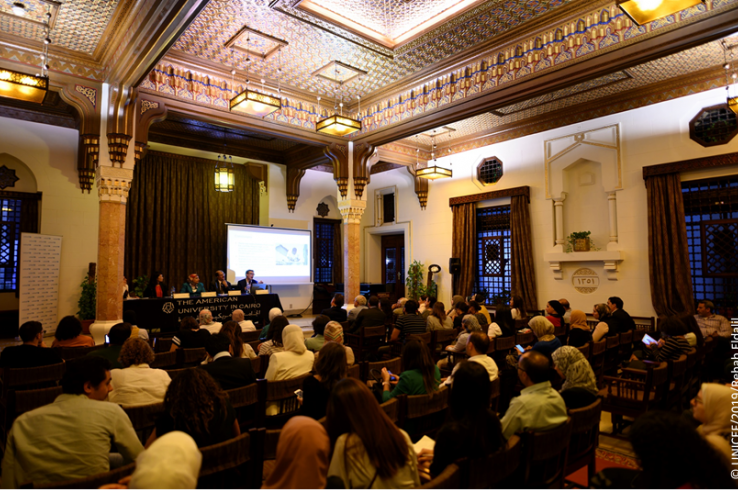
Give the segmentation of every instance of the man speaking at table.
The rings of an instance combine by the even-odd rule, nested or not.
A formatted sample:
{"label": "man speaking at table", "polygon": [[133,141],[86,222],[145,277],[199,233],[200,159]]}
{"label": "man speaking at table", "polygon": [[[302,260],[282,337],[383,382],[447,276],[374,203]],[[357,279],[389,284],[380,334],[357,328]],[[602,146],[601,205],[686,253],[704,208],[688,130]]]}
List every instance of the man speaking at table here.
{"label": "man speaking at table", "polygon": [[250,269],[246,271],[246,278],[238,282],[237,286],[239,290],[243,293],[252,293],[252,289],[255,289],[259,287],[264,288],[263,283],[254,279],[254,271]]}

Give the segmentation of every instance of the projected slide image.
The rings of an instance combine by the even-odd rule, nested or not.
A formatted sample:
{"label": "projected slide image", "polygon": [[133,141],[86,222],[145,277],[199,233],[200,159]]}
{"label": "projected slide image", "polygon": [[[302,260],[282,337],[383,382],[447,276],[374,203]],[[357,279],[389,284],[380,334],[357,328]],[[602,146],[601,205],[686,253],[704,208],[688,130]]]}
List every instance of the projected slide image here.
{"label": "projected slide image", "polygon": [[307,245],[284,244],[280,244],[275,247],[276,255],[276,265],[284,266],[285,265],[307,265]]}

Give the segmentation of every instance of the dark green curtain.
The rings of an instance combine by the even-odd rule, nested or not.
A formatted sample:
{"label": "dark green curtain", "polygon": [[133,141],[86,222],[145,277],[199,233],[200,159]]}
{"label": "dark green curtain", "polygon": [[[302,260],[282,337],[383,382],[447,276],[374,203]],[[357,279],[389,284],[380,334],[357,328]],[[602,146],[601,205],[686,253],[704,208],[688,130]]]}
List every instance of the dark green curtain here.
{"label": "dark green curtain", "polygon": [[187,276],[196,272],[207,289],[214,278],[216,271],[227,269],[226,223],[259,224],[259,182],[250,175],[247,166],[234,165],[235,191],[228,193],[216,192],[214,185],[215,161],[150,151],[135,168],[126,211],[125,274],[131,286],[134,278],[143,275],[151,275],[153,271],[163,271],[165,284],[179,291]]}

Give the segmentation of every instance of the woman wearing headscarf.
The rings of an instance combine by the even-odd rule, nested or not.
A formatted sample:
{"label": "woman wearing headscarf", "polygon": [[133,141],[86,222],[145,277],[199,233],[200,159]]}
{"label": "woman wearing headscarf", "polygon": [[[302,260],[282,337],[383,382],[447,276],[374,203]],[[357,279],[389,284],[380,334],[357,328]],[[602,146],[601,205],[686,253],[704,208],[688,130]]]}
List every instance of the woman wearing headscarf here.
{"label": "woman wearing headscarf", "polygon": [[202,455],[194,439],[186,433],[179,431],[172,431],[157,439],[148,449],[143,451],[136,460],[136,467],[127,488],[136,489],[193,489],[197,487],[199,474],[202,462]]}
{"label": "woman wearing headscarf", "polygon": [[330,450],[330,440],[324,426],[312,418],[301,416],[295,416],[288,421],[282,429],[277,446],[275,465],[273,470],[263,485],[264,489],[326,489]]}
{"label": "woman wearing headscarf", "polygon": [[281,316],[283,313],[281,309],[277,307],[275,307],[269,310],[268,317],[270,323],[264,326],[265,327],[261,330],[260,337],[262,339],[267,337],[271,322],[278,316]]}
{"label": "woman wearing headscarf", "polygon": [[581,347],[588,343],[592,342],[592,334],[590,328],[587,324],[586,315],[582,310],[572,310],[570,320],[570,331],[567,345],[575,347]]}
{"label": "woman wearing headscarf", "polygon": [[330,341],[335,342],[343,346],[346,352],[347,364],[349,367],[355,363],[355,357],[352,348],[344,345],[344,334],[343,329],[340,323],[333,321],[326,324],[324,332],[325,343]]}
{"label": "woman wearing headscarf", "polygon": [[546,318],[556,327],[561,327],[564,323],[563,317],[566,312],[566,310],[562,304],[557,300],[552,300],[547,303],[545,311],[547,315],[546,314]]}
{"label": "woman wearing headscarf", "polygon": [[565,379],[562,386],[561,395],[569,409],[581,408],[593,404],[597,397],[598,390],[595,376],[590,364],[581,352],[577,348],[570,346],[562,346],[552,353],[554,367],[561,377]]}
{"label": "woman wearing headscarf", "polygon": [[[282,339],[284,351],[271,354],[265,378],[269,381],[276,381],[290,379],[308,374],[312,370],[314,362],[314,353],[308,350],[305,345],[303,332],[299,326],[290,324],[282,332]],[[278,415],[280,406],[278,402],[268,403],[266,415]]]}
{"label": "woman wearing headscarf", "polygon": [[[552,353],[561,346],[560,340],[554,336],[554,326],[546,317],[540,316],[535,316],[530,320],[528,324],[538,341],[531,346],[525,347],[525,351],[535,350],[550,358]],[[516,348],[519,353],[508,355],[506,359],[510,367],[516,368],[519,357],[522,353]]]}
{"label": "woman wearing headscarf", "polygon": [[696,429],[707,441],[729,461],[732,459],[731,438],[731,432],[732,394],[734,390],[727,386],[711,383],[703,383],[699,393],[691,402],[694,418],[703,424]]}
{"label": "woman wearing headscarf", "polygon": [[199,275],[195,273],[193,273],[188,276],[188,280],[183,283],[180,293],[199,294],[206,292],[204,285],[200,280]]}

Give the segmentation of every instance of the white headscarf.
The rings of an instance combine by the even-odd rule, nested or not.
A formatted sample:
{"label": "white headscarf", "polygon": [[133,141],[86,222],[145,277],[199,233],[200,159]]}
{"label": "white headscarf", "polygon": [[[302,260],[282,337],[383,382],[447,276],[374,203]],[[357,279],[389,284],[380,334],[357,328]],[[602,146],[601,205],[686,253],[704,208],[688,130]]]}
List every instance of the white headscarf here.
{"label": "white headscarf", "polygon": [[278,316],[280,316],[283,314],[280,308],[275,307],[271,309],[270,310],[268,316],[269,318],[270,324],[272,320]]}
{"label": "white headscarf", "polygon": [[146,450],[140,453],[136,461],[136,467],[129,484],[129,489],[196,489],[202,460],[202,456],[193,438],[184,432],[178,431],[172,431],[160,437]]}
{"label": "white headscarf", "polygon": [[286,351],[290,351],[299,354],[303,354],[306,350],[304,335],[302,330],[298,325],[290,324],[283,329],[282,336],[283,344]]}

